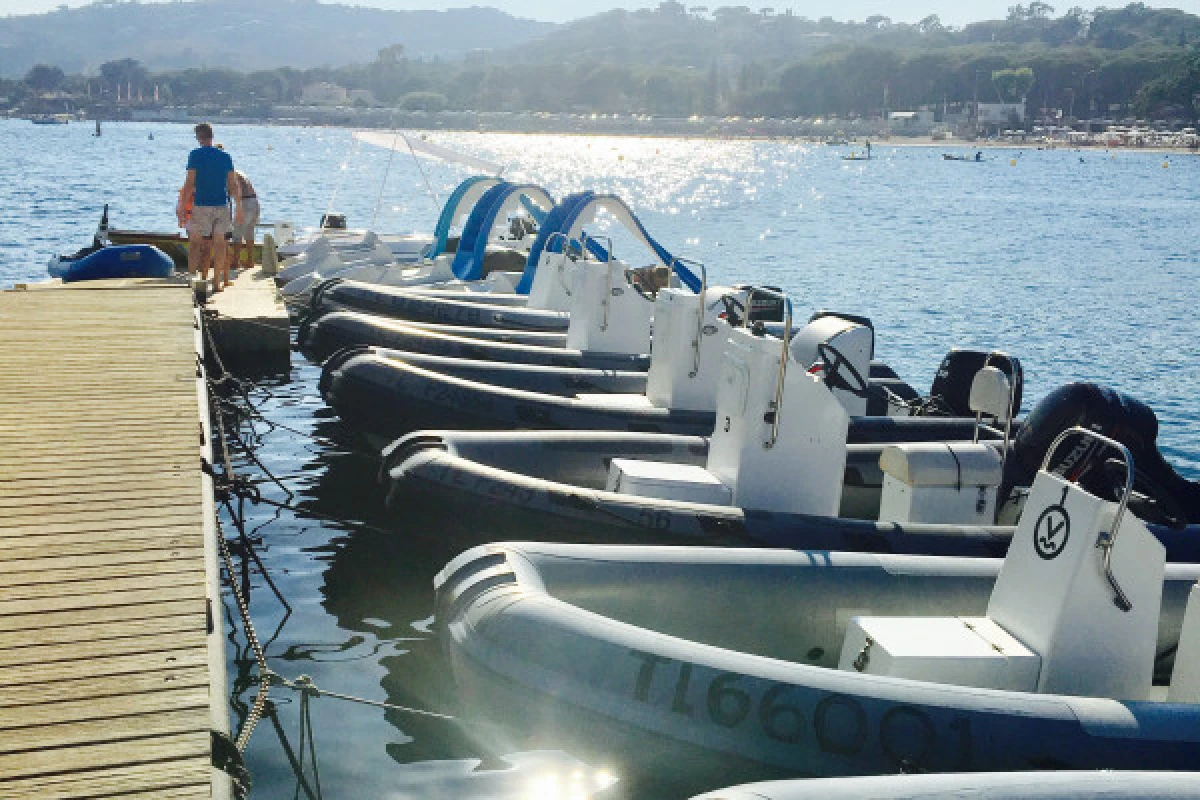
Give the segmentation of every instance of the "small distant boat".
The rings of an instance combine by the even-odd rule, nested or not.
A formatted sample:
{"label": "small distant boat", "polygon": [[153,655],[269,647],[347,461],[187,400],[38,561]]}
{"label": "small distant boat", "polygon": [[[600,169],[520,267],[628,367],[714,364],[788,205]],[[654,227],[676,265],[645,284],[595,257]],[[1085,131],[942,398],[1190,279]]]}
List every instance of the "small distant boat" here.
{"label": "small distant boat", "polygon": [[30,119],[34,124],[51,125],[63,124],[64,125],[69,123],[69,115],[64,113],[58,114],[39,114],[33,115]]}
{"label": "small distant boat", "polygon": [[963,155],[948,153],[943,153],[942,158],[948,161],[981,162],[985,160],[982,155],[982,152],[978,152],[973,156]]}
{"label": "small distant boat", "polygon": [[871,156],[867,154],[850,153],[852,154],[842,156],[842,160],[851,161],[862,161],[871,160]]}

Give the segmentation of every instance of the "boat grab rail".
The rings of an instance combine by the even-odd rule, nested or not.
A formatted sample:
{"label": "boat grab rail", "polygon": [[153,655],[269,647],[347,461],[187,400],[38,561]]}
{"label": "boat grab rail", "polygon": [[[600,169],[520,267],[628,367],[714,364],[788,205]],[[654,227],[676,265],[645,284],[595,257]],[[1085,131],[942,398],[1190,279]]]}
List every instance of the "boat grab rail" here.
{"label": "boat grab rail", "polygon": [[568,249],[571,241],[568,235],[560,231],[556,231],[549,235],[543,248],[543,252],[552,253],[552,245],[560,238],[564,240],[563,248],[561,252],[563,257],[557,267],[559,282],[563,289],[567,297],[572,297],[572,292],[565,279],[565,267],[569,256]]}
{"label": "boat grab rail", "polygon": [[[1011,436],[1012,420],[1015,413],[1016,395],[1018,388],[1017,362],[1005,351],[992,351],[985,359],[983,367],[991,366],[993,358],[1004,360],[1008,365],[1008,372],[1010,379],[1009,399],[1004,429],[1003,443],[1001,451],[1002,462],[1001,466],[1002,472],[1006,464]],[[980,428],[982,421],[982,412],[976,412],[976,425],[973,441],[978,444]]]}
{"label": "boat grab rail", "polygon": [[581,234],[581,238],[584,243],[589,239],[593,241],[607,243],[605,250],[607,258],[603,263],[605,267],[605,290],[602,305],[603,312],[600,330],[607,331],[609,326],[611,299],[613,289],[612,284],[612,277],[613,247],[611,237],[601,236],[590,237],[585,234]]}
{"label": "boat grab rail", "polygon": [[771,449],[777,441],[781,412],[787,363],[790,357],[789,348],[792,336],[792,325],[793,315],[791,301],[784,292],[762,287],[750,287],[747,294],[746,307],[742,328],[749,328],[751,312],[756,294],[779,299],[785,304],[785,320],[781,348],[780,364],[771,409],[766,416],[771,425],[770,438],[762,444],[765,449]]}
{"label": "boat grab rail", "polygon": [[705,320],[707,280],[707,269],[705,264],[699,261],[683,257],[672,256],[670,267],[671,273],[675,273],[676,264],[693,267],[698,267],[701,273],[701,284],[699,294],[699,306],[697,324],[695,335],[692,345],[693,349],[693,369],[688,373],[688,378],[695,378],[699,371],[701,355],[700,351]]}
{"label": "boat grab rail", "polygon": [[1133,457],[1130,451],[1124,444],[1094,431],[1078,426],[1074,426],[1059,434],[1051,444],[1044,458],[1040,470],[1046,471],[1055,453],[1064,440],[1073,435],[1090,437],[1122,453],[1126,472],[1125,487],[1110,531],[1101,531],[1098,537],[1096,547],[1102,549],[1105,575],[1114,593],[1114,604],[1125,613],[1132,610],[1132,604],[1119,585],[1112,571],[1111,558],[1117,535],[1133,488],[1135,471]]}

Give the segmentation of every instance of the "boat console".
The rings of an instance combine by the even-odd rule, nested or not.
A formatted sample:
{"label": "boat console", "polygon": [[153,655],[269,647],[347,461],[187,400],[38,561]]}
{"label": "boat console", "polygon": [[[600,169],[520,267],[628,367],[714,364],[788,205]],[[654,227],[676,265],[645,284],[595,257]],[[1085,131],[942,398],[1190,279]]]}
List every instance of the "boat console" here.
{"label": "boat console", "polygon": [[[856,617],[848,628],[839,663],[840,669],[977,687],[1141,701],[1150,698],[1165,565],[1165,547],[1127,507],[1135,469],[1130,451],[1118,442],[1077,426],[1060,434],[1052,444],[1035,479],[983,617],[940,617],[918,618]],[[1053,454],[1068,439],[1092,439],[1123,454],[1127,477],[1125,491],[1117,503],[1092,494],[1079,484],[1047,471]]]}

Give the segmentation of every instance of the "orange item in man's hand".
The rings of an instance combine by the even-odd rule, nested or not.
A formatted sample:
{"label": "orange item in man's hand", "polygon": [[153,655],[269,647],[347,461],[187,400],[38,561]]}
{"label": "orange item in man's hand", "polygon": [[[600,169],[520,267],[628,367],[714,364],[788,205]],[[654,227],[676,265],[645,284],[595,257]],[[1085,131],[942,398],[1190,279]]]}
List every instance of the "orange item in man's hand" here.
{"label": "orange item in man's hand", "polygon": [[176,214],[179,227],[185,228],[192,214],[194,194],[190,193],[185,194],[181,189],[177,203],[176,210]]}

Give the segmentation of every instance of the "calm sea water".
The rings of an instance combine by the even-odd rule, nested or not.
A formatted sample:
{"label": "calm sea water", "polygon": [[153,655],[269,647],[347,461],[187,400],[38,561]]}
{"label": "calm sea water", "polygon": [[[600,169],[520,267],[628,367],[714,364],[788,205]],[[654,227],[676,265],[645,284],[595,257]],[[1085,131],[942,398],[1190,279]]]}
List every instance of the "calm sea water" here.
{"label": "calm sea water", "polygon": [[[877,326],[878,354],[918,388],[928,387],[938,360],[952,346],[1000,347],[1021,357],[1027,371],[1026,407],[1067,380],[1091,380],[1120,389],[1148,403],[1160,417],[1160,449],[1185,475],[1200,479],[1200,346],[1197,215],[1200,210],[1200,158],[1145,153],[989,150],[983,163],[943,162],[937,149],[876,146],[873,162],[843,162],[844,149],[790,143],[460,134],[433,134],[436,142],[508,165],[507,175],[542,184],[557,196],[586,187],[622,195],[669,251],[706,262],[712,282],[767,282],[787,289],[800,316],[821,307],[870,315]],[[293,608],[286,615],[256,573],[251,580],[255,615],[276,671],[289,676],[309,674],[322,688],[422,708],[453,711],[453,686],[431,631],[432,576],[453,554],[489,538],[486,531],[462,531],[436,516],[390,517],[383,511],[373,457],[324,405],[315,386],[319,370],[296,354],[290,374],[264,377],[252,396],[266,418],[291,428],[242,428],[264,463],[308,509],[373,526],[327,523],[290,511],[248,506],[248,524],[272,576]],[[112,122],[95,138],[89,125],[35,126],[21,120],[0,123],[0,286],[44,277],[47,258],[86,245],[106,202],[114,227],[172,230],[175,195],[193,139],[189,126]],[[568,753],[522,753],[473,769],[485,754],[470,728],[321,698],[311,709],[321,784],[325,797],[547,797],[555,779],[565,787],[578,764]],[[431,229],[441,200],[466,173],[460,168],[355,144],[346,129],[218,126],[217,136],[258,186],[265,219],[311,224],[329,207],[347,213],[352,225],[402,233]],[[293,797],[297,786],[289,751],[299,760],[299,705],[294,695],[277,689],[274,719],[262,722],[247,755],[260,798]],[[235,713],[253,698],[244,684],[251,667],[240,634],[231,636],[230,668]],[[612,230],[617,254],[634,264],[649,262],[632,241]],[[262,476],[261,468],[240,456],[245,473]],[[266,496],[286,500],[281,489],[264,483]]]}

